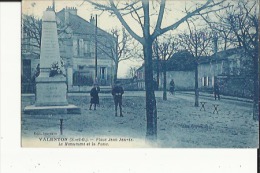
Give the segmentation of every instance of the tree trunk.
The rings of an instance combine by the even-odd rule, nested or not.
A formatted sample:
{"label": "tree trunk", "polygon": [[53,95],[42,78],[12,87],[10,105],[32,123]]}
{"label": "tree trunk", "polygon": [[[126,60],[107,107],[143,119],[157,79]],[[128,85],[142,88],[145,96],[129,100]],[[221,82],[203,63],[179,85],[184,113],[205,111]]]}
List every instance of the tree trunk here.
{"label": "tree trunk", "polygon": [[195,107],[199,107],[199,96],[198,81],[198,64],[196,61],[195,68]]}
{"label": "tree trunk", "polygon": [[114,85],[117,80],[117,78],[118,66],[119,62],[117,62],[119,61],[115,62],[115,66],[114,75],[113,83]]}
{"label": "tree trunk", "polygon": [[254,88],[253,105],[253,119],[257,121],[259,120],[259,75],[258,77],[259,73],[258,54],[258,50],[255,52],[257,52],[254,58],[254,76],[253,74],[254,78]]}
{"label": "tree trunk", "polygon": [[167,100],[167,91],[166,86],[167,82],[166,75],[166,62],[164,59],[163,64],[164,62],[163,74],[164,78],[163,89],[163,100]]}
{"label": "tree trunk", "polygon": [[154,92],[153,81],[153,75],[152,56],[152,41],[149,39],[147,39],[146,42],[143,47],[145,63],[145,78],[146,98],[146,112],[147,124],[146,139],[149,141],[156,141],[157,139],[157,114],[156,101]]}
{"label": "tree trunk", "polygon": [[[156,79],[158,90],[159,88],[159,76],[160,71],[159,67],[160,69],[159,62],[159,56],[157,54],[157,81]],[[158,48],[157,47],[157,49],[158,49]]]}

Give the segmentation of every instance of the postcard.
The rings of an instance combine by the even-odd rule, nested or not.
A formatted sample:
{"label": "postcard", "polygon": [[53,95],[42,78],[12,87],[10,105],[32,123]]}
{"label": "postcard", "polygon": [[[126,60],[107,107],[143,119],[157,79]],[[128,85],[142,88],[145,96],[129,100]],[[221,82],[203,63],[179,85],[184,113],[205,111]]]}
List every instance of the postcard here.
{"label": "postcard", "polygon": [[224,0],[214,1],[185,1],[165,0],[159,1],[139,0],[112,1],[78,0],[73,1],[51,0],[24,0],[22,2],[21,61],[21,146],[27,148],[39,147],[44,148],[155,148],[259,148],[259,55],[258,20],[259,12],[258,1],[250,0],[228,1]]}

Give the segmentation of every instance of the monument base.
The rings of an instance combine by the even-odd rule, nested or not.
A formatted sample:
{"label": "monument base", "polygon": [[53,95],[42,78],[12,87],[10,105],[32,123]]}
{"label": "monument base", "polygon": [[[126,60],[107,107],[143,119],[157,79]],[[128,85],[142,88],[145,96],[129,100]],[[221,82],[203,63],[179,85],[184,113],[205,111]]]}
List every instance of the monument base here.
{"label": "monument base", "polygon": [[36,99],[35,106],[64,106],[68,105],[67,98],[67,90],[66,79],[64,76],[60,75],[52,77],[40,77],[36,78]]}
{"label": "monument base", "polygon": [[69,104],[70,105],[62,106],[37,106],[33,105],[27,106],[24,108],[24,114],[35,115],[39,115],[62,114],[81,114],[81,109],[75,105]]}

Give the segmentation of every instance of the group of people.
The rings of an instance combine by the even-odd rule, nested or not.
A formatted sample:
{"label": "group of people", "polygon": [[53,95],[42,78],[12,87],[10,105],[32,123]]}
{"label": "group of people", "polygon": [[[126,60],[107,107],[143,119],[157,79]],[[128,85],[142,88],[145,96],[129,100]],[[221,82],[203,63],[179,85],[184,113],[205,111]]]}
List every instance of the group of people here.
{"label": "group of people", "polygon": [[[114,86],[113,86],[111,94],[112,94],[114,100],[115,106],[115,116],[118,116],[117,111],[119,106],[120,113],[120,117],[123,117],[122,110],[122,95],[124,94],[124,90],[122,86],[121,86],[119,81],[116,81]],[[96,110],[96,106],[99,105],[99,96],[100,88],[97,83],[94,83],[92,90],[91,88],[90,95],[91,97],[89,110],[92,110],[92,105],[94,105],[94,110]],[[220,100],[220,94],[219,81],[217,80],[214,84],[214,86],[213,91],[214,89],[214,94],[215,100],[216,100],[218,96],[218,100]],[[175,84],[173,78],[170,83],[170,93],[173,94],[174,94],[175,88]]]}
{"label": "group of people", "polygon": [[[120,117],[123,117],[122,110],[122,95],[124,94],[124,90],[122,86],[121,86],[119,81],[116,81],[115,84],[112,89],[112,93],[111,91],[114,100],[115,106],[115,116],[118,116],[117,111],[119,105],[120,113]],[[89,110],[92,110],[92,105],[94,105],[94,110],[96,110],[96,106],[99,105],[99,97],[98,93],[100,92],[100,88],[97,83],[94,83],[94,85],[90,92],[90,95],[91,97]]]}

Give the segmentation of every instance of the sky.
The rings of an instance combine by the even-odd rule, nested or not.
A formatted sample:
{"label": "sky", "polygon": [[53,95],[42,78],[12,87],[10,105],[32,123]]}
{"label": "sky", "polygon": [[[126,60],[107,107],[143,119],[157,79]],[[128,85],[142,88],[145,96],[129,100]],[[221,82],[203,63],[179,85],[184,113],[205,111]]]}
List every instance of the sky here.
{"label": "sky", "polygon": [[[101,12],[94,9],[92,5],[82,0],[55,0],[56,12],[61,10],[66,7],[76,7],[78,11],[78,15],[88,21],[89,21],[91,15],[98,14],[98,27],[108,32],[115,28],[121,29],[123,27],[119,21],[115,16],[111,16],[108,12]],[[181,0],[168,0],[167,3],[165,13],[162,24],[163,28],[164,27],[174,23],[179,19],[185,15],[183,12],[186,6],[187,9],[194,7],[195,3],[193,0],[193,2]],[[44,12],[48,6],[52,6],[52,0],[23,0],[22,3],[22,13],[24,14],[33,15],[37,17],[41,18],[43,14],[43,10]],[[123,61],[119,63],[118,77],[126,77],[129,73],[130,67],[140,67],[143,63],[141,59],[136,60],[129,60]],[[127,22],[134,32],[141,36],[142,35],[142,31],[139,24],[138,25],[134,19],[129,15],[123,17]],[[174,32],[182,31],[185,30],[186,24],[181,24]],[[155,25],[157,17],[156,15],[151,16],[151,25]],[[202,3],[206,0],[195,1],[201,3]],[[100,0],[99,3],[104,3],[104,1]]]}

